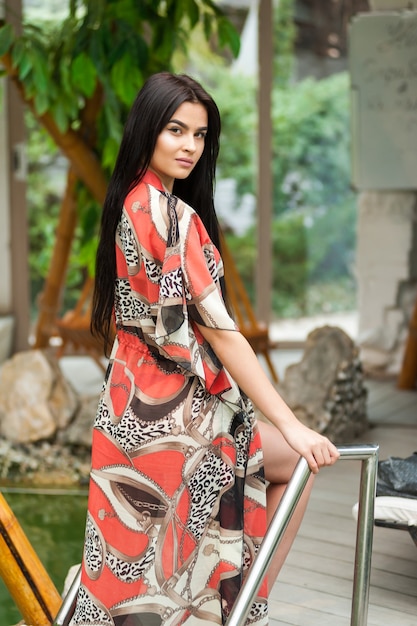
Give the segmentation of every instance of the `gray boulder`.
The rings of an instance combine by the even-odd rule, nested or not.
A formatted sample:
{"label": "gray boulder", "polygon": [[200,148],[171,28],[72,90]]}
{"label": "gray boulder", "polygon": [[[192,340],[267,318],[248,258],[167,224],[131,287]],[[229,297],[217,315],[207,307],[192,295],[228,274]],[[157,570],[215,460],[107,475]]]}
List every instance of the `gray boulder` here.
{"label": "gray boulder", "polygon": [[73,418],[78,408],[79,402],[77,394],[61,372],[57,359],[42,350],[30,350],[17,353],[3,364],[0,371],[0,435],[10,441],[17,443],[29,443],[53,437],[58,429],[65,429]]}
{"label": "gray boulder", "polygon": [[340,443],[354,438],[368,429],[367,410],[367,390],[364,384],[364,377],[358,349],[350,337],[338,327],[325,326],[316,329],[308,335],[304,353],[300,362],[289,366],[286,370],[284,380],[278,386],[278,390],[299,419],[311,428],[328,436],[334,441]]}

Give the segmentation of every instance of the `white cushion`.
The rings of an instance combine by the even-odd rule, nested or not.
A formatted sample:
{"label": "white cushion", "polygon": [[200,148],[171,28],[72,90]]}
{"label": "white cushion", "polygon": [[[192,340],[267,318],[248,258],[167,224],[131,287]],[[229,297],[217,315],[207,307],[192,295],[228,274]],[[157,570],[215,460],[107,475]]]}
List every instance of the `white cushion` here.
{"label": "white cushion", "polygon": [[[375,519],[379,520],[383,520],[391,522],[398,522],[407,524],[411,526],[417,525],[417,499],[400,497],[382,496],[377,496],[375,499]],[[358,503],[356,503],[352,510],[353,517],[357,520],[358,512]]]}

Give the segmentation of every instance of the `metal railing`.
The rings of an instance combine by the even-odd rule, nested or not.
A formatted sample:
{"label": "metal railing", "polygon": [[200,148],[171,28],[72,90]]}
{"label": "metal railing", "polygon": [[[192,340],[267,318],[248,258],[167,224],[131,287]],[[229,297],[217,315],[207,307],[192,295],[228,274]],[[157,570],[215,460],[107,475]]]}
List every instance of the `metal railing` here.
{"label": "metal railing", "polygon": [[81,581],[81,565],[64,599],[60,609],[53,623],[53,626],[68,626],[74,612],[75,607],[77,598],[78,591]]}
{"label": "metal railing", "polygon": [[[337,446],[340,453],[340,459],[361,460],[362,464],[359,499],[352,602],[351,626],[366,626],[367,620],[374,520],[374,507],[379,445],[373,445],[361,444],[355,445]],[[245,582],[238,596],[227,621],[225,626],[241,626],[245,621],[253,601],[266,573],[267,569],[282,538],[311,473],[307,463],[304,458],[300,458],[293,475],[287,487],[262,543],[257,556],[252,565]]]}
{"label": "metal railing", "polygon": [[[351,626],[366,626],[367,620],[374,520],[374,507],[379,446],[375,444],[337,446],[340,453],[340,460],[362,460],[360,486],[352,601]],[[252,565],[227,621],[225,626],[241,626],[245,621],[253,601],[260,586],[275,552],[283,537],[286,529],[307,482],[311,472],[304,458],[300,458],[262,543],[257,556]],[[64,600],[53,626],[67,626],[74,610],[81,574],[81,567]]]}

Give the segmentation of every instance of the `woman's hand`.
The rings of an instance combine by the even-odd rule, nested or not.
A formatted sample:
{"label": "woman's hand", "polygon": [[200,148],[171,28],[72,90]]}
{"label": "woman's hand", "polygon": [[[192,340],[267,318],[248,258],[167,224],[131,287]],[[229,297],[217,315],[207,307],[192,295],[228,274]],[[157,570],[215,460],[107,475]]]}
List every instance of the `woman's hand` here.
{"label": "woman's hand", "polygon": [[340,453],[331,441],[326,437],[309,428],[297,420],[293,420],[287,425],[281,424],[280,429],[288,444],[299,454],[305,458],[312,473],[317,474],[321,467],[333,465],[339,457]]}
{"label": "woman's hand", "polygon": [[305,458],[312,472],[317,473],[321,467],[333,464],[340,456],[336,447],[325,437],[307,427],[299,421],[268,379],[251,347],[241,333],[234,331],[227,331],[199,326],[202,334],[210,344],[223,364],[241,388],[253,402],[261,413],[279,430],[292,449]]}

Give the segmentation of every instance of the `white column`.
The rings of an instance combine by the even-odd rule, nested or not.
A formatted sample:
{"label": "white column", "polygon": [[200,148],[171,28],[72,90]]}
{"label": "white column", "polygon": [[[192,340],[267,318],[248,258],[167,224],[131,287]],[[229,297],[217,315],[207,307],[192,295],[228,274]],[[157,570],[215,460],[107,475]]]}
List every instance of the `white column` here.
{"label": "white column", "polygon": [[[397,373],[401,367],[404,344],[406,338],[409,317],[411,313],[416,293],[417,269],[415,262],[417,251],[417,222],[416,193],[412,191],[391,191],[364,191],[359,194],[358,201],[357,247],[356,256],[356,274],[358,287],[359,339],[362,345],[362,357],[365,364],[371,367],[383,367],[387,372]],[[372,11],[394,11],[409,8],[408,0],[370,0],[370,6]]]}

